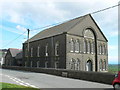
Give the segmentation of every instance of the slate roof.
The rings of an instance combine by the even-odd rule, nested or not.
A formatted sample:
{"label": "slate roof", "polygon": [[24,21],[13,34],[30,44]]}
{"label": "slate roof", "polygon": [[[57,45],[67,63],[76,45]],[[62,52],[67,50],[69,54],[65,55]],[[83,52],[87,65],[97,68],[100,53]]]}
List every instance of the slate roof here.
{"label": "slate roof", "polygon": [[7,50],[9,50],[12,56],[13,57],[14,57],[23,50],[20,49],[10,48]]}
{"label": "slate roof", "polygon": [[[73,28],[75,26],[82,21],[83,21],[83,19],[89,15],[92,19],[93,21],[96,25],[100,31],[103,36],[106,40],[107,41],[106,37],[104,35],[94,20],[90,14],[89,14],[82,16],[68,21],[58,25],[51,27],[40,32],[31,38],[30,37],[29,42],[35,41],[41,39],[53,36],[61,34],[65,32],[67,32]],[[24,42],[27,43],[27,42],[28,41]]]}
{"label": "slate roof", "polygon": [[[71,20],[58,25],[44,30],[40,32],[31,38],[29,39],[29,43],[30,42],[41,39],[49,37],[56,35],[61,34],[65,32],[67,32],[77,24],[84,19],[84,17],[88,16],[86,15],[84,16],[82,16]],[[24,42],[27,43],[27,42],[28,41]]]}
{"label": "slate roof", "polygon": [[23,52],[21,51],[14,57],[17,59],[22,59],[22,56]]}

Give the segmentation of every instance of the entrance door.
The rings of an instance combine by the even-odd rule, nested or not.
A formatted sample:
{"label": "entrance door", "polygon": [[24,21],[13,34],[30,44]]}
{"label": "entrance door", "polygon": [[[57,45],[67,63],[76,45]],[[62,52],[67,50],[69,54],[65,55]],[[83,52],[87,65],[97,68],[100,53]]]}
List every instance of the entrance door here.
{"label": "entrance door", "polygon": [[92,71],[92,61],[90,59],[88,62],[87,60],[86,67],[86,71]]}

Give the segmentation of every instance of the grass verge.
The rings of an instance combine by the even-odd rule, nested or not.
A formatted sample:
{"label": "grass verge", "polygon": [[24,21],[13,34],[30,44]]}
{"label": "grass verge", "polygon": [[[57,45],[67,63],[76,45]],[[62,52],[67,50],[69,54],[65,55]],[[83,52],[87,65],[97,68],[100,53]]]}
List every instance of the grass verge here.
{"label": "grass verge", "polygon": [[29,87],[24,86],[20,85],[13,84],[0,82],[0,89],[5,90],[18,90],[16,89],[23,90],[40,90],[40,89]]}

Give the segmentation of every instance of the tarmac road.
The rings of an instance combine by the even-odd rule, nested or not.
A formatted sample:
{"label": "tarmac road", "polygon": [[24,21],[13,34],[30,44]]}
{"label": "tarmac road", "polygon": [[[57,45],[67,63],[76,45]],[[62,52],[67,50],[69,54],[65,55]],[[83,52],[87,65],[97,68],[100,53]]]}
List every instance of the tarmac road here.
{"label": "tarmac road", "polygon": [[[88,88],[90,89],[89,90],[93,90],[93,89],[94,88],[101,88],[101,89],[98,90],[103,90],[102,87],[105,90],[113,90],[113,86],[111,85],[104,84],[93,82],[81,80],[67,78],[51,75],[40,73],[29,72],[23,71],[12,70],[6,69],[0,69],[0,77],[2,77],[2,82],[13,83],[15,84],[27,86],[44,89],[45,88],[49,88],[49,90],[54,90],[54,88],[58,88],[58,89],[59,90],[59,88],[68,88],[72,90],[75,88]],[[89,88],[92,88],[92,89],[91,89]],[[79,89],[77,89],[79,90],[81,90]],[[51,88],[53,89],[50,89]],[[81,89],[82,90],[84,90],[82,89]],[[84,89],[85,90],[87,89]],[[94,89],[95,90],[97,89]]]}

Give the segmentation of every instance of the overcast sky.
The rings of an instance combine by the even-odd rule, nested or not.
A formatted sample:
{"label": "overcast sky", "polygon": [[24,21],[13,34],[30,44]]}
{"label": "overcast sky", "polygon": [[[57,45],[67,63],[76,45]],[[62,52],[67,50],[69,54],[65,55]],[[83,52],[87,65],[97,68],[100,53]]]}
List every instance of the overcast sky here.
{"label": "overcast sky", "polygon": [[[1,8],[0,13],[0,20],[2,20],[0,27],[2,31],[2,40],[0,40],[0,43],[2,43],[2,48],[22,48],[22,44],[26,39],[27,35],[26,37],[27,32],[23,35],[13,42],[9,42],[14,39],[27,30],[25,29],[27,28],[32,29],[42,27],[44,26],[53,24],[75,18],[76,17],[82,16],[86,14],[91,13],[98,10],[118,4],[118,0],[74,0],[30,0],[1,0],[0,3]],[[104,33],[108,40],[109,54],[109,64],[113,64],[118,62],[118,7],[111,9],[101,12],[94,14],[92,14],[92,16],[97,23],[101,29],[103,33]],[[34,36],[36,34],[42,30],[44,29],[38,29],[40,30],[35,30],[30,32],[30,37]]]}

